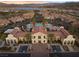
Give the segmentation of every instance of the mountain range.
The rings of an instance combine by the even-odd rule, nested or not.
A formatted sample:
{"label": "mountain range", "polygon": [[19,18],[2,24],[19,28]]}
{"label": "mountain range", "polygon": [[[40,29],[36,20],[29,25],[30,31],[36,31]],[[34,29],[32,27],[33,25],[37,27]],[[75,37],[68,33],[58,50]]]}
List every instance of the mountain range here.
{"label": "mountain range", "polygon": [[[26,2],[28,1],[24,2],[19,1],[17,2],[0,2],[0,7],[34,7],[43,6],[56,5],[56,3],[43,2],[39,1],[40,2],[36,1],[35,2],[33,1],[34,2],[30,1]],[[57,2],[57,4],[58,4],[58,3]]]}
{"label": "mountain range", "polygon": [[5,2],[0,2],[0,7],[3,7],[1,8],[6,7],[4,8],[9,7],[43,7],[54,8],[54,7],[62,9],[62,8],[67,9],[74,9],[79,10],[79,2],[71,2],[59,3],[46,2],[44,2],[38,1],[40,2],[37,1],[33,2],[35,1],[31,2],[33,1],[27,1],[29,2],[25,1],[23,2],[19,1],[15,3],[16,2],[9,2],[3,1]]}

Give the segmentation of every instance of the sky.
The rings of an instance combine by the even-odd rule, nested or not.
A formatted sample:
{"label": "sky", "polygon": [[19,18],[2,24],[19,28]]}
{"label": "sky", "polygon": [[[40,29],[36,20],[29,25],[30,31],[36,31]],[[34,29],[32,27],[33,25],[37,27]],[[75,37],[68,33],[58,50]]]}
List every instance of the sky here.
{"label": "sky", "polygon": [[[49,2],[61,3],[64,2],[79,2],[79,0],[0,0],[0,2],[9,1],[11,1],[6,3],[17,3],[15,2],[10,2],[12,1],[38,1]],[[23,2],[22,2],[20,3],[25,3]],[[33,2],[33,3],[34,3],[35,2]]]}
{"label": "sky", "polygon": [[79,0],[0,0],[1,1],[44,1],[55,2],[61,2],[72,1],[79,1]]}

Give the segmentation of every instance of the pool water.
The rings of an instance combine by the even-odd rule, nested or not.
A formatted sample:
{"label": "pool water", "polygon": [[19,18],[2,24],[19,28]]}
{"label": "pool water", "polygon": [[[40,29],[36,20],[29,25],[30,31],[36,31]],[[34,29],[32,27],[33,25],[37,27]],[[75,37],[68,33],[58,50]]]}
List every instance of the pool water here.
{"label": "pool water", "polygon": [[52,45],[53,52],[62,52],[61,47],[58,45]]}
{"label": "pool water", "polygon": [[19,50],[17,51],[19,52],[26,53],[27,52],[27,48],[28,48],[25,44],[24,46],[20,46]]}

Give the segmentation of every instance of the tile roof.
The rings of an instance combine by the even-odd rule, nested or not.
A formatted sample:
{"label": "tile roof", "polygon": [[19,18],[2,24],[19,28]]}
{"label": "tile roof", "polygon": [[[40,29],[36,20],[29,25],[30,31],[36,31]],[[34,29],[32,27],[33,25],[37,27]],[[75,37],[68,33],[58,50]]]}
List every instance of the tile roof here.
{"label": "tile roof", "polygon": [[59,31],[53,31],[54,36],[61,36],[59,37],[64,38],[64,35]]}
{"label": "tile roof", "polygon": [[38,26],[40,27],[35,27],[32,29],[32,33],[42,32],[43,33],[47,33],[47,30],[42,26]]}
{"label": "tile roof", "polygon": [[64,28],[60,28],[62,29],[60,30],[62,34],[66,37],[71,34],[66,30]]}
{"label": "tile roof", "polygon": [[10,23],[7,19],[0,19],[0,25],[6,25]]}
{"label": "tile roof", "polygon": [[18,37],[23,37],[27,34],[19,29],[15,29],[10,33],[13,34],[15,37],[20,38]]}

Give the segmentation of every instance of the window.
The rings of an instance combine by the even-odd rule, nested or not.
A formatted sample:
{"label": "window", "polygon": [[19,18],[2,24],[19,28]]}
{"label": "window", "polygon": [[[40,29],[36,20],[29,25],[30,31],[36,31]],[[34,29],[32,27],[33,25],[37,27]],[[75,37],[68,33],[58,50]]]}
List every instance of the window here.
{"label": "window", "polygon": [[44,40],[46,38],[44,35]]}
{"label": "window", "polygon": [[35,39],[35,36],[32,37]]}
{"label": "window", "polygon": [[73,41],[70,43],[73,44]]}
{"label": "window", "polygon": [[43,42],[45,43],[45,39]]}
{"label": "window", "polygon": [[63,43],[66,44],[66,41]]}
{"label": "window", "polygon": [[39,43],[41,43],[40,39],[38,42]]}
{"label": "window", "polygon": [[38,36],[38,39],[41,39],[41,36]]}

